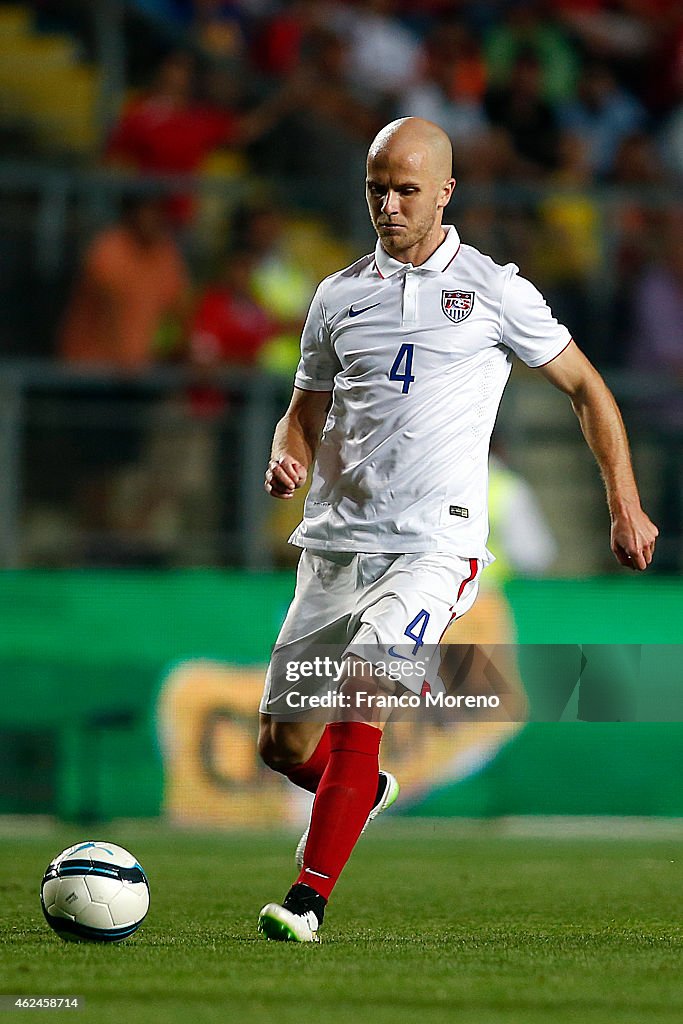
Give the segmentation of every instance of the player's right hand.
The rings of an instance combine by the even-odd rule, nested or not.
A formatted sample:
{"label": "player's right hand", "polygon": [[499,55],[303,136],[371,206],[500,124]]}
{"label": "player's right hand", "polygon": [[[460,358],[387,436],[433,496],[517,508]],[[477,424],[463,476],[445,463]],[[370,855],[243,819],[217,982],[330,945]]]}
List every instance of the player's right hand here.
{"label": "player's right hand", "polygon": [[273,497],[284,499],[292,499],[295,490],[305,483],[308,472],[302,464],[288,455],[284,455],[275,460],[270,460],[265,476],[265,489]]}

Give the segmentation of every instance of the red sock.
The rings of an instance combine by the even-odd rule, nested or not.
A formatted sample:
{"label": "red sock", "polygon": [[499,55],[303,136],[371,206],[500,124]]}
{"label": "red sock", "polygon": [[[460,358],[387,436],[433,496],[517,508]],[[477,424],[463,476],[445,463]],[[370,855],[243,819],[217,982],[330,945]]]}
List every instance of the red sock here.
{"label": "red sock", "polygon": [[330,748],[329,727],[326,726],[315,750],[309,759],[304,763],[281,769],[281,773],[286,775],[293,783],[307,791],[315,793],[329,760]]}
{"label": "red sock", "polygon": [[367,724],[355,722],[329,724],[330,744],[330,757],[317,791],[312,813],[309,836],[304,855],[304,867],[295,882],[307,884],[327,899],[352,852],[376,797],[379,767],[379,748],[382,735],[380,730]]}

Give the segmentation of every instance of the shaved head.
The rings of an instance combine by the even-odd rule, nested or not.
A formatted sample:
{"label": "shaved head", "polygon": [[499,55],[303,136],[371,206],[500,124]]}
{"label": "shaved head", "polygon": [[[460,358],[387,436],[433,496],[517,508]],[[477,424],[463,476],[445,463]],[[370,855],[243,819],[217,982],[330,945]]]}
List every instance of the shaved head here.
{"label": "shaved head", "polygon": [[443,211],[450,200],[455,183],[452,177],[452,149],[449,137],[438,125],[418,117],[405,117],[394,121],[383,128],[374,139],[368,151],[366,191],[370,216],[381,242],[387,253],[402,262],[409,262],[416,266],[428,259],[445,237],[442,222]]}
{"label": "shaved head", "polygon": [[443,181],[452,177],[452,146],[448,135],[435,123],[416,117],[405,117],[393,121],[381,129],[371,144],[368,153],[368,163],[392,157],[414,159],[430,169],[436,180]]}

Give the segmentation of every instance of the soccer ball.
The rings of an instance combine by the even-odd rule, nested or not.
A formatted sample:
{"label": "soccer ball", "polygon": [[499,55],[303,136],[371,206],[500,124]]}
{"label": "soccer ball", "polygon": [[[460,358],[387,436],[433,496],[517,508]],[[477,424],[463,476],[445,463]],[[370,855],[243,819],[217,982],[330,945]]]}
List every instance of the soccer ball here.
{"label": "soccer ball", "polygon": [[64,850],[47,867],[41,886],[41,902],[44,915],[48,923],[62,939],[73,941],[115,942],[131,937],[147,915],[150,899],[149,887],[144,871],[134,856],[121,847],[105,842],[86,841]]}

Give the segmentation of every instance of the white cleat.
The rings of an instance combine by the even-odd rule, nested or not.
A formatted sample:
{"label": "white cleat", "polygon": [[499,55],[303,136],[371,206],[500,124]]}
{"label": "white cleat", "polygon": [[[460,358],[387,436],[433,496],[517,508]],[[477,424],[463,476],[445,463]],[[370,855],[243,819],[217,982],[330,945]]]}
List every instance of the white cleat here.
{"label": "white cleat", "polygon": [[319,922],[317,916],[312,910],[304,913],[295,913],[276,903],[268,903],[260,912],[258,922],[258,931],[262,933],[269,939],[279,941],[304,942],[320,942],[318,934]]}
{"label": "white cleat", "polygon": [[[361,832],[361,836],[365,831],[369,823],[371,822],[394,803],[399,795],[400,787],[398,781],[391,773],[384,771],[379,772],[380,780],[383,776],[385,780],[384,789],[379,799],[370,812]],[[310,823],[299,841],[296,849],[295,860],[297,868],[302,871],[304,864],[304,853],[310,829]]]}

